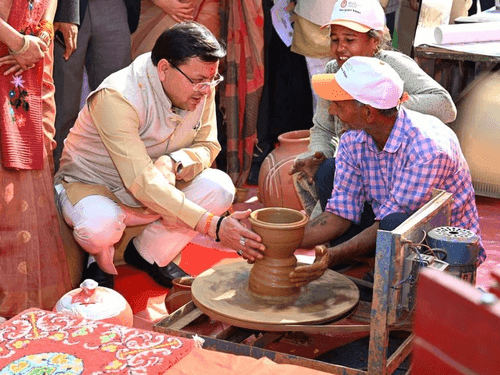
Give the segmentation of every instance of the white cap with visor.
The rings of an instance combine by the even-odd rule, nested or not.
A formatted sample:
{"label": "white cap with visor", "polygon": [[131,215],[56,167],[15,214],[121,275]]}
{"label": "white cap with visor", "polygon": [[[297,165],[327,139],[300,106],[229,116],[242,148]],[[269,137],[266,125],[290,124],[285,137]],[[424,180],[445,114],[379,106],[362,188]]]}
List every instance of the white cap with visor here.
{"label": "white cap with visor", "polygon": [[378,109],[387,109],[396,107],[406,100],[406,95],[403,95],[404,89],[404,83],[396,71],[388,64],[374,57],[355,56],[348,59],[340,68],[336,74],[317,74],[312,77],[312,85],[315,92],[321,97],[328,100],[335,101],[355,100]]}
{"label": "white cap with visor", "polygon": [[322,26],[322,28],[332,25],[338,25],[343,26],[355,31],[366,33],[372,29],[380,31],[384,30],[386,23],[385,14],[383,9],[378,0],[338,0],[334,6],[332,14],[328,23]]}

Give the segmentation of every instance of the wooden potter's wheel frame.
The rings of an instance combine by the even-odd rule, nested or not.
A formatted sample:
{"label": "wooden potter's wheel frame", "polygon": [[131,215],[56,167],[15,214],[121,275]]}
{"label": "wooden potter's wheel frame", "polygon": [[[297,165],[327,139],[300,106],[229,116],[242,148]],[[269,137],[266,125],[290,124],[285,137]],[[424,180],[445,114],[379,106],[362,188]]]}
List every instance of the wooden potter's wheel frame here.
{"label": "wooden potter's wheel frame", "polygon": [[202,312],[214,319],[243,328],[273,331],[290,331],[292,325],[311,324],[320,324],[343,318],[354,309],[359,299],[359,290],[353,282],[344,276],[329,270],[319,279],[302,288],[301,293],[293,300],[289,300],[262,298],[255,295],[248,291],[248,280],[252,266],[243,261],[214,267],[197,276],[192,286],[193,301]]}

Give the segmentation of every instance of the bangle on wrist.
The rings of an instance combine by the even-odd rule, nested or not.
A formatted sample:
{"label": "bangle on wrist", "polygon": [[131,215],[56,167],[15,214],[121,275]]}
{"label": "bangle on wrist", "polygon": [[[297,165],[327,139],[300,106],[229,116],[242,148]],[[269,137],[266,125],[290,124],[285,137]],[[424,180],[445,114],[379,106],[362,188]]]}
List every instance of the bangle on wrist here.
{"label": "bangle on wrist", "polygon": [[47,20],[41,20],[38,26],[38,30],[37,35],[39,35],[42,33],[47,33],[51,41],[54,37],[54,30],[53,23]]}
{"label": "bangle on wrist", "polygon": [[210,227],[210,225],[214,217],[214,215],[210,213],[207,219],[205,224],[205,228],[204,233],[207,234],[208,234]]}
{"label": "bangle on wrist", "polygon": [[45,31],[44,31],[40,33],[39,32],[38,37],[48,46],[50,46],[51,42],[51,39],[49,33]]}
{"label": "bangle on wrist", "polygon": [[216,238],[215,240],[216,242],[220,242],[221,241],[219,237],[219,232],[221,225],[222,220],[226,217],[223,216],[220,216],[217,222],[215,234],[216,234]]}
{"label": "bangle on wrist", "polygon": [[43,20],[39,22],[37,36],[41,39],[42,39],[47,46],[50,46],[52,40],[53,40],[54,36],[54,32],[53,23],[47,20]]}
{"label": "bangle on wrist", "polygon": [[16,51],[14,51],[9,48],[9,51],[11,55],[20,55],[24,53],[28,50],[29,46],[29,42],[30,43],[28,39],[24,34],[23,36],[23,45],[20,50]]}

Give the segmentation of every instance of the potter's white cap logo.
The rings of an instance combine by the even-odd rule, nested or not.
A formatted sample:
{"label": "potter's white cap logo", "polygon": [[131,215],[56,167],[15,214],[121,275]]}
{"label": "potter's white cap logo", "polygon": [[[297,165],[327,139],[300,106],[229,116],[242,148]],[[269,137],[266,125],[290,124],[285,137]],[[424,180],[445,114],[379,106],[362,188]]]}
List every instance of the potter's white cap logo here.
{"label": "potter's white cap logo", "polygon": [[[355,0],[353,1],[342,0],[340,4],[340,8],[342,8],[342,10],[349,11],[359,12],[358,8],[363,7],[361,6],[363,5],[358,3],[360,2]],[[344,9],[344,8],[348,8],[349,9]],[[374,0],[377,1],[379,0]]]}

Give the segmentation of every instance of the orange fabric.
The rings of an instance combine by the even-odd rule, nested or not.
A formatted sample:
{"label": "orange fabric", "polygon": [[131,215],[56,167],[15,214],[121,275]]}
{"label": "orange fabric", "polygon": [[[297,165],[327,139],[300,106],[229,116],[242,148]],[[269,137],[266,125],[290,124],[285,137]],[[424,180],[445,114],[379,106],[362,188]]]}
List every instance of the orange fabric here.
{"label": "orange fabric", "polygon": [[262,3],[253,1],[243,1],[221,0],[221,20],[227,20],[227,27],[220,29],[225,33],[221,37],[227,43],[227,58],[221,65],[225,71],[221,73],[225,78],[220,87],[220,106],[226,122],[227,142],[227,172],[237,187],[243,186],[246,182],[250,170],[254,146],[257,140],[257,122],[258,110],[264,82],[264,61],[263,57],[264,45],[264,35],[263,27],[264,21]]}
{"label": "orange fabric", "polygon": [[[0,128],[2,163],[5,168],[22,169],[43,169],[43,148],[44,144],[42,122],[42,103],[41,99],[43,70],[43,60],[36,62],[34,67],[17,76],[11,74],[4,77],[3,73],[11,66],[1,66],[0,71],[0,108],[1,112],[0,121]],[[36,35],[39,22],[46,9],[48,0],[33,2],[26,0],[15,0],[12,4],[11,10],[7,21],[13,28],[26,35]],[[6,44],[0,44],[0,57],[9,54]]]}
{"label": "orange fabric", "polygon": [[326,373],[319,371],[310,369],[294,365],[282,364],[278,364],[265,357],[258,359],[245,356],[240,356],[197,348],[193,348],[190,353],[167,371],[164,375],[190,375],[200,373],[201,368],[204,375],[232,375],[236,374],[241,375],[321,375]]}
{"label": "orange fabric", "polygon": [[55,118],[56,114],[55,93],[55,88],[53,80],[53,44],[51,43],[49,47],[49,51],[44,55],[44,65],[41,96],[42,100],[42,111],[43,115],[42,120],[45,147],[47,151],[47,160],[50,166],[51,174],[54,175],[54,168],[53,151],[56,147],[56,141],[54,140],[55,132]]}
{"label": "orange fabric", "polygon": [[[0,316],[12,316],[29,307],[38,307],[51,310],[59,298],[71,289],[69,273],[66,256],[61,239],[59,224],[54,199],[51,170],[48,162],[44,164],[44,170],[7,170],[0,166]],[[45,152],[45,161],[48,158]]]}

